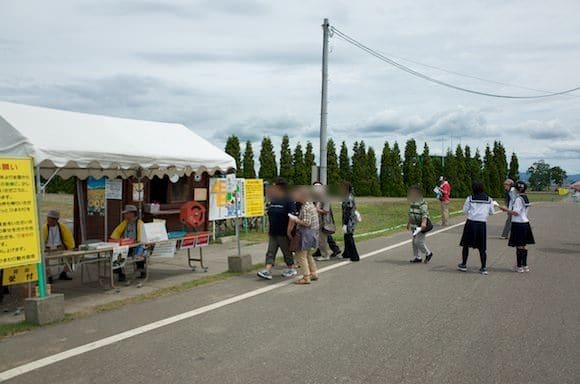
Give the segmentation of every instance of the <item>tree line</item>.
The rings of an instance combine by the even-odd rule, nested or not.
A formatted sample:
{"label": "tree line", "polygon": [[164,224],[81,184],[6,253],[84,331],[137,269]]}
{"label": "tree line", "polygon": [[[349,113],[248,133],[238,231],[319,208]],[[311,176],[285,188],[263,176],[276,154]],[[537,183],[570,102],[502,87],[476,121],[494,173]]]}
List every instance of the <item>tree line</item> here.
{"label": "tree line", "polygon": [[[503,180],[508,177],[514,180],[519,178],[519,165],[517,155],[513,152],[508,163],[505,147],[500,141],[494,141],[493,146],[487,145],[482,156],[477,148],[474,153],[469,146],[457,145],[454,151],[448,150],[445,156],[432,156],[426,142],[420,154],[415,139],[406,140],[403,154],[397,142],[385,142],[379,159],[373,147],[367,146],[364,140],[356,141],[350,150],[345,141],[341,143],[339,151],[333,139],[327,141],[327,178],[330,188],[336,188],[342,179],[351,181],[358,196],[381,196],[400,197],[405,196],[409,185],[421,185],[427,195],[431,195],[439,176],[447,177],[452,186],[452,195],[459,197],[467,196],[470,192],[472,180],[482,180],[489,194],[496,197],[503,196]],[[307,141],[304,149],[299,141],[292,150],[288,134],[283,136],[279,156],[279,163],[270,137],[263,137],[259,155],[259,170],[256,176],[253,147],[251,141],[246,141],[243,154],[240,141],[236,134],[227,138],[225,151],[236,160],[237,174],[245,178],[253,178],[257,176],[269,182],[280,176],[295,185],[310,184],[312,168],[316,163],[312,143]]]}

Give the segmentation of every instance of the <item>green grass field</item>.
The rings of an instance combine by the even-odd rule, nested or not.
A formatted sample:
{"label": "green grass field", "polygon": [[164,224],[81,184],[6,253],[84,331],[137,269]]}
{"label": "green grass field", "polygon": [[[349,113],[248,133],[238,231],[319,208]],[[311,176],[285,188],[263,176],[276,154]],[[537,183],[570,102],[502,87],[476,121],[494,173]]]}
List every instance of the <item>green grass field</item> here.
{"label": "green grass field", "polygon": [[[405,198],[365,197],[358,197],[357,202],[358,208],[364,220],[357,226],[357,236],[370,232],[383,231],[368,237],[374,237],[402,230],[396,226],[406,225],[408,204]],[[73,200],[72,195],[58,194],[46,194],[42,206],[43,216],[50,209],[60,210],[62,219],[73,219]],[[559,201],[564,198],[556,193],[542,192],[532,192],[527,194],[532,202]],[[242,231],[241,239],[254,243],[267,241],[266,233],[253,231],[246,233]],[[427,199],[433,223],[440,222],[440,211],[439,202],[435,199]],[[461,211],[464,199],[454,198],[450,204],[450,212]],[[340,204],[337,200],[333,205],[336,221],[340,224]],[[336,235],[338,239],[342,237],[341,225],[337,225],[338,231]],[[231,228],[225,235],[233,235]],[[502,204],[502,199],[497,200]]]}

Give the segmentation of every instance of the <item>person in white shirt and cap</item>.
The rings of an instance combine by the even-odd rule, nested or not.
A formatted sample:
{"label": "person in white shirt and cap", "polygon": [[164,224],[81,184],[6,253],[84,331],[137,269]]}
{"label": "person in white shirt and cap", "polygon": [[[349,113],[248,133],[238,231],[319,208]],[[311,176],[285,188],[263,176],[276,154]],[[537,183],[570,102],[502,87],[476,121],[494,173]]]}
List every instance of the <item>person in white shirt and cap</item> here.
{"label": "person in white shirt and cap", "polygon": [[[59,222],[60,216],[59,211],[54,210],[50,210],[47,214],[46,224],[43,225],[43,232],[44,246],[46,251],[71,250],[75,248],[75,243],[74,238],[68,226]],[[68,276],[67,272],[69,272],[67,265],[59,275],[59,280],[72,280],[72,278]],[[52,282],[52,277],[49,277],[49,282]]]}

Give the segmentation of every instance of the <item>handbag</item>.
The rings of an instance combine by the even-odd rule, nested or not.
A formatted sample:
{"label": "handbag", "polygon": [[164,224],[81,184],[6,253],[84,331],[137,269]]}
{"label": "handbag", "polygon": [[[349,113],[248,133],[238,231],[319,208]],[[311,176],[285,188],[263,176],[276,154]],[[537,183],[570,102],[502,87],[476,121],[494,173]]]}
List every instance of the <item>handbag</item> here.
{"label": "handbag", "polygon": [[300,231],[296,230],[293,236],[290,241],[289,246],[289,250],[292,252],[296,252],[301,250],[301,240]]}
{"label": "handbag", "polygon": [[426,228],[420,232],[425,233],[426,233],[432,230],[433,230],[434,227],[432,222],[429,217],[428,219],[427,217]]}
{"label": "handbag", "polygon": [[328,222],[324,222],[322,226],[322,231],[327,234],[331,235],[335,233],[336,231],[336,227],[332,210],[332,208],[330,208],[330,214],[329,212],[330,217],[330,221]]}

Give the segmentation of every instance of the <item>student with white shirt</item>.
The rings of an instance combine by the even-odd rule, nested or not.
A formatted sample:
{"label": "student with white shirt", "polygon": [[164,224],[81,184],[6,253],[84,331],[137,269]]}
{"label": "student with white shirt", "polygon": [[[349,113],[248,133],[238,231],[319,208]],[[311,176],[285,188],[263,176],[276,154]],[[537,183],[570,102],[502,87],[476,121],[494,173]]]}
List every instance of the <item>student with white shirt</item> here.
{"label": "student with white shirt", "polygon": [[493,200],[485,193],[483,184],[479,181],[474,181],[472,185],[472,194],[465,200],[463,211],[467,217],[460,243],[462,247],[462,261],[458,266],[458,271],[467,272],[467,261],[469,254],[469,248],[473,248],[478,249],[480,256],[481,264],[480,273],[484,275],[488,274],[486,265],[487,257],[486,253],[487,243],[487,228],[486,224],[489,216],[494,213]]}
{"label": "student with white shirt", "polygon": [[535,241],[529,220],[528,215],[530,204],[528,197],[525,193],[527,189],[526,183],[522,181],[517,181],[515,187],[517,195],[510,207],[499,207],[502,211],[506,212],[512,216],[511,232],[508,242],[508,246],[516,248],[516,265],[513,272],[521,273],[530,271],[527,261],[528,251],[526,247],[529,244],[535,244]]}

